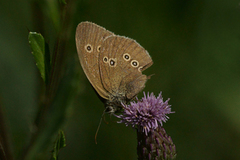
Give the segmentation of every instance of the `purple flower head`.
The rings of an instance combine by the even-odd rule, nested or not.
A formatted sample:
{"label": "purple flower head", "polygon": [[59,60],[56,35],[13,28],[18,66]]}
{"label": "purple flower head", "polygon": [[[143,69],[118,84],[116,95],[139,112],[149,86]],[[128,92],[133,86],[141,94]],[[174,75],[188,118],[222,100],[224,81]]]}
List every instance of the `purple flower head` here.
{"label": "purple flower head", "polygon": [[153,129],[157,129],[160,123],[160,127],[164,124],[161,122],[166,122],[169,118],[166,114],[175,113],[171,111],[171,105],[168,104],[169,99],[164,102],[162,96],[161,91],[158,97],[156,97],[152,92],[149,96],[149,93],[146,95],[144,91],[144,97],[140,100],[139,101],[137,97],[137,102],[131,102],[130,105],[124,105],[123,103],[124,110],[122,115],[117,116],[117,117],[122,119],[118,122],[121,123],[125,123],[126,126],[131,126],[134,128],[136,127],[147,135],[149,131]]}

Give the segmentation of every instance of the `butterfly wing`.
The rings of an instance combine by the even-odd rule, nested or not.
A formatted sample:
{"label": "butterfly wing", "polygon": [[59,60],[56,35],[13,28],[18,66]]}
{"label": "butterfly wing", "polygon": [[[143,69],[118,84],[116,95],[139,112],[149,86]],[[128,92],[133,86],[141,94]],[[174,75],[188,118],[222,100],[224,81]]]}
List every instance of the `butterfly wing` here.
{"label": "butterfly wing", "polygon": [[129,100],[136,96],[145,86],[147,80],[147,76],[142,74],[142,71],[150,67],[153,63],[151,58],[147,51],[134,40],[123,36],[117,36],[113,35],[104,40],[102,47],[101,53],[99,57],[100,73],[103,85],[106,90],[111,93],[113,97],[124,97]]}
{"label": "butterfly wing", "polygon": [[77,50],[80,62],[84,72],[91,84],[98,93],[102,98],[107,99],[108,95],[108,93],[104,88],[101,82],[99,70],[99,63],[98,61],[100,52],[102,47],[102,43],[108,36],[113,35],[113,33],[93,23],[89,22],[82,22],[77,26],[75,38],[76,38],[76,42]]}

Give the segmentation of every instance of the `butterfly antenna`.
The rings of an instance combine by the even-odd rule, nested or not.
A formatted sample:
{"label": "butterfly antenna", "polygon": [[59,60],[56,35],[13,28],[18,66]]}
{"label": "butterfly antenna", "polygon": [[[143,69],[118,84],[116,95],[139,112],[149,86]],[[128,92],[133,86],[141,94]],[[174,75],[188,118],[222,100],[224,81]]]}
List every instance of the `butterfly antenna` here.
{"label": "butterfly antenna", "polygon": [[147,79],[149,79],[156,74],[152,74],[148,76],[147,75]]}
{"label": "butterfly antenna", "polygon": [[[101,123],[104,115],[105,115],[105,111],[107,110],[104,110],[99,123],[95,136],[95,142],[97,145],[97,135],[100,128]],[[105,116],[104,119],[105,121]]]}

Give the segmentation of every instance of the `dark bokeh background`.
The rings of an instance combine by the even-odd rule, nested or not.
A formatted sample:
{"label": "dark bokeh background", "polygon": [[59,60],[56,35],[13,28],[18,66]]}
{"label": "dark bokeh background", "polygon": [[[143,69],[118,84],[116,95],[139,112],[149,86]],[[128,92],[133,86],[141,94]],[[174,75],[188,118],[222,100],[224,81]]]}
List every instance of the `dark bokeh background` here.
{"label": "dark bokeh background", "polygon": [[[98,134],[98,145],[94,141],[94,135],[104,108],[82,71],[77,56],[74,39],[75,29],[78,23],[82,21],[91,21],[103,26],[116,34],[123,35],[137,40],[149,52],[155,64],[144,72],[148,75],[154,74],[148,82],[145,90],[157,94],[162,91],[164,99],[171,98],[170,103],[175,114],[170,115],[170,120],[163,126],[172,138],[176,146],[178,155],[176,159],[187,160],[240,159],[240,36],[240,10],[239,1],[235,0],[228,1],[222,0],[201,1],[187,0],[167,0],[157,1],[128,0],[114,1],[110,0],[94,1],[83,0],[74,2],[73,16],[68,18],[72,24],[69,43],[68,47],[70,62],[78,76],[69,79],[69,83],[73,83],[78,91],[74,101],[67,111],[67,116],[63,128],[66,134],[67,147],[61,150],[59,159],[113,159],[117,160],[128,159],[137,159],[136,148],[137,141],[135,131],[120,124],[115,123],[116,119],[105,116],[109,124],[103,123]],[[35,117],[39,100],[39,88],[43,85],[28,44],[28,29],[39,32],[36,26],[36,20],[40,25],[43,20],[33,15],[34,9],[32,5],[33,0],[16,1],[12,0],[0,1],[0,98],[13,154],[17,155],[29,140],[29,135],[33,121]],[[51,29],[44,35],[51,35]],[[51,44],[51,37],[46,40]],[[45,26],[53,24],[44,22]]]}

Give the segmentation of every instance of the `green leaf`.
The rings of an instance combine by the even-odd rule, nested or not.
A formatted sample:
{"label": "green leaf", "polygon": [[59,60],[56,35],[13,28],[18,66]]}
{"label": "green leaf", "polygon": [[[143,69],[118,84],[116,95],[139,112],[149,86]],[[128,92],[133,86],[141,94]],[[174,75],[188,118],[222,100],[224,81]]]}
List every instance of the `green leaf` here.
{"label": "green leaf", "polygon": [[40,72],[41,76],[45,83],[46,80],[45,77],[46,79],[45,70],[45,42],[43,36],[41,34],[34,32],[30,32],[29,35],[28,39],[29,41],[30,46],[36,62],[36,64]]}
{"label": "green leaf", "polygon": [[65,147],[66,145],[65,140],[65,136],[63,131],[61,129],[58,134],[58,136],[53,148],[51,160],[57,160],[58,158],[59,151],[60,149]]}

